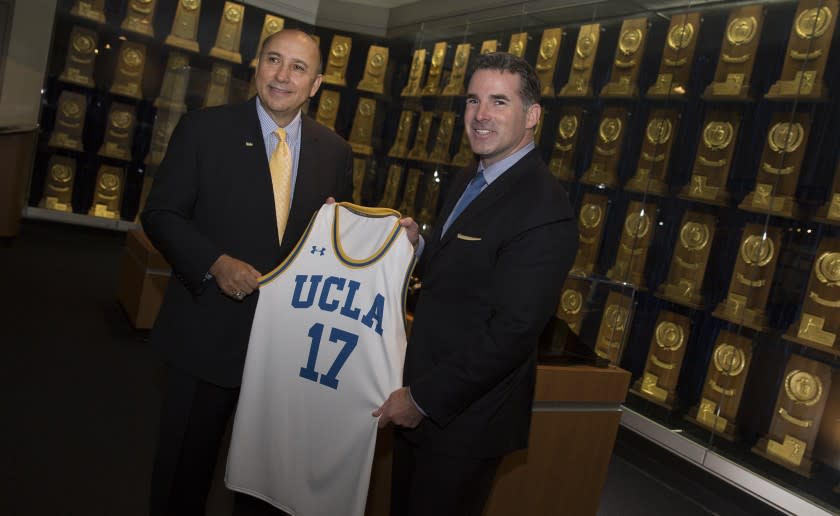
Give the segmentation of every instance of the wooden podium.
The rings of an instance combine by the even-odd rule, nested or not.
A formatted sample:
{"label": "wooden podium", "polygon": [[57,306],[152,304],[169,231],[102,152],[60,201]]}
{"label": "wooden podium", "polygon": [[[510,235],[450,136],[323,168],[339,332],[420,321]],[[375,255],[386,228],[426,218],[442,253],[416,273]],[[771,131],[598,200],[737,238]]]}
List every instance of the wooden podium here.
{"label": "wooden podium", "polygon": [[[587,366],[557,366],[539,365],[538,370],[528,449],[515,452],[502,460],[483,516],[499,516],[517,514],[532,516],[565,514],[596,515],[621,416],[620,405],[625,399],[630,380],[630,373],[616,367],[602,368]],[[379,434],[368,496],[366,516],[389,516],[392,434],[389,428]]]}

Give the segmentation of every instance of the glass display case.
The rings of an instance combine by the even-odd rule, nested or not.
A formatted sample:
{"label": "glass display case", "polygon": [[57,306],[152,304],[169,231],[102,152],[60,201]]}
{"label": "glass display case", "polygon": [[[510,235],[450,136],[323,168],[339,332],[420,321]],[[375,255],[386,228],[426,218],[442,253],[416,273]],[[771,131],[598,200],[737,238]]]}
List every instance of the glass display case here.
{"label": "glass display case", "polygon": [[324,82],[308,113],[349,140],[354,150],[354,202],[396,208],[431,229],[454,172],[474,159],[462,129],[468,65],[476,54],[497,50],[519,54],[534,66],[542,82],[542,111],[537,144],[552,173],[564,184],[577,212],[580,234],[574,267],[560,290],[557,316],[602,357],[633,373],[624,424],[790,513],[840,512],[840,170],[837,146],[840,112],[837,95],[840,37],[835,36],[839,0],[791,0],[756,2],[668,2],[666,7],[645,11],[626,1],[551,7],[459,15],[379,38],[309,26],[277,13],[221,0],[126,0],[105,2],[62,0],[59,4],[41,117],[42,132],[29,192],[29,209],[132,222],[177,120],[184,111],[248,98],[258,40],[283,26],[301,28],[318,35],[324,59]]}

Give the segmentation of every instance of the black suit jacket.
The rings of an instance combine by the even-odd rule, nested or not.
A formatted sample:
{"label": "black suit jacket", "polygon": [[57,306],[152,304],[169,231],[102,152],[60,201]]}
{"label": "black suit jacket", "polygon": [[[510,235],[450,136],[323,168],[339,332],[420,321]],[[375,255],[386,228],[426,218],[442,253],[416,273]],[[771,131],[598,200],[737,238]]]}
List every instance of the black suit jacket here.
{"label": "black suit jacket", "polygon": [[[423,281],[408,346],[404,377],[416,402],[428,415],[416,429],[404,431],[404,436],[421,447],[456,456],[495,457],[527,445],[536,372],[537,338],[555,310],[562,283],[573,262],[577,245],[577,225],[566,193],[550,174],[535,148],[488,186],[466,209],[441,238],[439,226],[431,236],[421,259]],[[455,178],[439,217],[441,227],[477,169],[473,165]]]}
{"label": "black suit jacket", "polygon": [[333,132],[306,116],[302,116],[301,143],[294,195],[282,245],[278,246],[278,240],[270,173],[255,103],[253,98],[245,103],[195,111],[184,115],[173,133],[141,217],[144,231],[173,268],[173,273],[151,336],[152,344],[161,350],[172,365],[217,385],[235,387],[240,384],[251,324],[258,295],[250,295],[240,303],[223,294],[212,279],[205,281],[205,276],[216,259],[223,254],[245,261],[262,273],[267,273],[285,258],[300,238],[311,217],[329,195],[341,200],[349,199],[352,192],[352,154],[349,144]]}

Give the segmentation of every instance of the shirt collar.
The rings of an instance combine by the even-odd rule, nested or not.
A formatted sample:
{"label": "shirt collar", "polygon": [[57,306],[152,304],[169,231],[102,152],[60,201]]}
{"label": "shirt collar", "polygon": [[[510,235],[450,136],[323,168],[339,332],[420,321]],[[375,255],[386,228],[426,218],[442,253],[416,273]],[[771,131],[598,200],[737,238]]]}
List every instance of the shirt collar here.
{"label": "shirt collar", "polygon": [[[262,105],[258,97],[256,97],[257,112],[261,128],[261,133],[265,139],[279,127]],[[299,111],[288,125],[284,127],[287,137],[287,142],[290,146],[299,141],[301,129],[301,112]]]}
{"label": "shirt collar", "polygon": [[509,156],[484,168],[482,168],[481,160],[479,163],[478,170],[483,172],[484,178],[488,185],[498,178],[507,170],[511,167],[535,147],[535,143],[531,141],[520,149]]}

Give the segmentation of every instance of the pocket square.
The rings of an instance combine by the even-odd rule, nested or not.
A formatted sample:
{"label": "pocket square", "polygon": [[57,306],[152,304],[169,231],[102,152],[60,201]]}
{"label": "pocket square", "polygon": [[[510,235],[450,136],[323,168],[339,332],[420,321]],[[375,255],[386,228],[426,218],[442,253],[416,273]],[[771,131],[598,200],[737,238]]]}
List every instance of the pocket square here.
{"label": "pocket square", "polygon": [[468,241],[480,241],[482,237],[477,237],[465,235],[460,233],[458,233],[456,237],[458,239]]}

